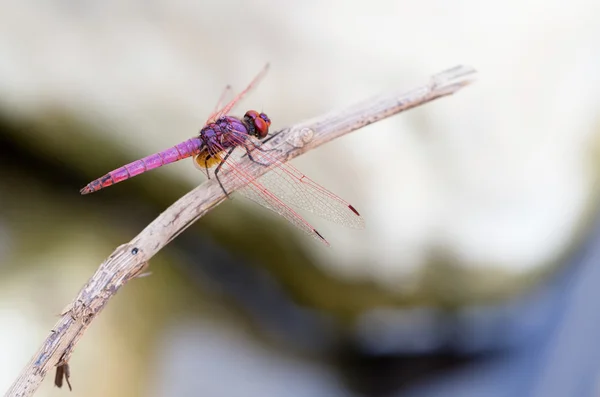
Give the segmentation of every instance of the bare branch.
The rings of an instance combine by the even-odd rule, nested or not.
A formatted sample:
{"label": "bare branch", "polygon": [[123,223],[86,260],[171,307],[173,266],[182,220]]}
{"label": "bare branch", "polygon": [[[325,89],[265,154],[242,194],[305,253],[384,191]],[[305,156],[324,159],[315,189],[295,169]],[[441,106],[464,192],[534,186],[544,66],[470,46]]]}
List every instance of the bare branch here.
{"label": "bare branch", "polygon": [[[58,373],[56,379],[57,386],[62,384],[63,375],[68,379],[69,372],[68,361],[76,344],[90,324],[120,287],[143,272],[151,258],[190,225],[227,198],[214,178],[200,185],[178,200],[146,227],[141,233],[128,243],[120,246],[103,262],[75,299],[63,312],[60,319],[40,348],[5,395],[6,397],[30,396],[35,392],[50,369],[57,367]],[[458,66],[433,76],[428,84],[410,91],[379,96],[339,111],[335,111],[300,123],[280,131],[264,145],[272,150],[272,154],[282,160],[287,161],[338,137],[380,120],[455,92],[472,82],[476,74],[474,69],[464,66]],[[245,158],[242,165],[251,174],[257,177],[268,171],[268,167],[261,166]],[[234,190],[240,187],[239,183],[228,188]]]}

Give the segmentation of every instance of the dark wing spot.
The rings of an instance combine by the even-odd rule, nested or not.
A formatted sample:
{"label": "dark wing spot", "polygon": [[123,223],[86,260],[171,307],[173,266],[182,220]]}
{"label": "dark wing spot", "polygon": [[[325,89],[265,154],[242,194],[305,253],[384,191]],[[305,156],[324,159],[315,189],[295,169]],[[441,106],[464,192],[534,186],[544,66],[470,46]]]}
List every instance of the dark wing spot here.
{"label": "dark wing spot", "polygon": [[359,212],[351,205],[348,205],[348,208],[358,216],[360,216]]}
{"label": "dark wing spot", "polygon": [[330,246],[329,242],[315,229],[313,229],[313,231],[323,242],[324,243],[328,246]]}

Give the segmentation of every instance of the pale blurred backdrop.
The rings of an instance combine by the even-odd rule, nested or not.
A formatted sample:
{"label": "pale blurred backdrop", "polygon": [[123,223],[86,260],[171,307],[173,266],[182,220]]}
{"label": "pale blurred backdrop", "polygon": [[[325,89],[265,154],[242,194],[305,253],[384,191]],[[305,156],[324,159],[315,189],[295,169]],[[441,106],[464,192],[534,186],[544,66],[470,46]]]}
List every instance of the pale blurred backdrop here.
{"label": "pale blurred backdrop", "polygon": [[105,309],[79,343],[71,360],[73,392],[54,388],[51,373],[35,396],[443,396],[589,396],[600,391],[600,349],[594,341],[600,328],[593,275],[584,272],[600,237],[595,237],[600,149],[600,2],[591,0],[561,1],[308,1],[55,1],[9,0],[0,4],[0,389],[6,390],[46,336],[60,312],[115,247],[130,240],[171,203],[205,179],[189,160],[164,167],[87,197],[77,191],[88,182],[120,166],[196,135],[227,83],[239,91],[268,61],[272,66],[266,78],[235,110],[238,115],[251,108],[268,113],[274,130],[378,94],[425,84],[431,75],[461,63],[478,69],[478,82],[454,95],[370,126],[332,142],[293,161],[307,175],[355,205],[366,219],[366,230],[352,230],[307,216],[333,245],[327,249],[241,197],[220,205],[156,256],[151,263],[152,275],[129,283]]}

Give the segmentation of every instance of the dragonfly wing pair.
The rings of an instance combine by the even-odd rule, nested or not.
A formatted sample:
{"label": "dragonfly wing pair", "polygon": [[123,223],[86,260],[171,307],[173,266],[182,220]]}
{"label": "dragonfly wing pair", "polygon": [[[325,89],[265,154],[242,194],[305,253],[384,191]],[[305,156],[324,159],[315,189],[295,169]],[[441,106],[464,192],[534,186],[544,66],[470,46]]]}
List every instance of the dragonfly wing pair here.
{"label": "dragonfly wing pair", "polygon": [[[117,169],[90,183],[81,190],[81,194],[88,194],[161,166],[193,156],[196,164],[210,175],[209,169],[213,169],[213,173],[226,193],[230,193],[235,185],[239,187],[238,191],[247,198],[280,215],[297,227],[325,244],[330,245],[324,237],[290,206],[308,211],[339,224],[354,228],[364,228],[364,221],[354,207],[307,177],[291,165],[282,162],[267,150],[261,147],[260,140],[267,137],[271,121],[266,114],[249,109],[242,119],[227,115],[233,108],[260,80],[268,70],[268,64],[252,81],[246,88],[225,105],[221,106],[228,88],[221,97],[216,107],[197,137],[192,138],[173,147],[133,162]],[[258,165],[268,168],[268,172],[258,179],[252,176],[250,167]],[[247,154],[251,161],[239,162],[239,157],[232,155],[236,151],[242,155]]]}
{"label": "dragonfly wing pair", "polygon": [[[245,152],[252,160],[241,164],[236,156],[226,156],[224,150],[217,149],[222,165],[222,171],[217,175],[227,191],[235,184],[243,186],[236,191],[242,195],[260,205],[278,214],[306,233],[311,235],[316,239],[328,245],[327,240],[309,223],[291,207],[311,212],[325,219],[347,227],[360,229],[364,227],[364,220],[352,205],[316,183],[290,164],[280,161],[269,151],[263,149],[258,141],[241,134],[233,134],[230,138],[235,140],[235,149]],[[251,166],[266,167],[268,172],[257,179],[250,174]]]}

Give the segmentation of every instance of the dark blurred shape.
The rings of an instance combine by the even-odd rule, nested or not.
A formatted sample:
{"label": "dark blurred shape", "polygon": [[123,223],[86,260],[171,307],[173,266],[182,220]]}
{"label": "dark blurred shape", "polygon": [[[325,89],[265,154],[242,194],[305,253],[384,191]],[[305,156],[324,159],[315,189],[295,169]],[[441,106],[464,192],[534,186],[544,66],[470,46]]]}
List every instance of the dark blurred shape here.
{"label": "dark blurred shape", "polygon": [[[527,293],[494,305],[469,304],[444,310],[434,305],[424,306],[391,298],[374,287],[359,286],[328,278],[301,248],[294,244],[267,247],[247,242],[255,227],[275,236],[286,231],[257,224],[261,216],[247,215],[237,217],[244,225],[237,228],[203,219],[202,227],[196,226],[176,239],[168,248],[170,254],[181,257],[181,270],[195,280],[200,288],[228,297],[249,316],[254,326],[266,336],[292,349],[305,351],[337,365],[349,385],[358,393],[365,396],[546,396],[591,396],[597,389],[596,375],[600,370],[600,349],[595,347],[595,338],[600,332],[600,311],[594,307],[600,299],[600,224],[596,225],[587,242],[569,262],[565,264],[546,281]],[[0,125],[0,164],[6,172],[12,167],[22,174],[28,174],[56,191],[79,197],[77,190],[91,177],[76,165],[62,162],[49,155],[43,156],[31,150],[17,137],[19,133],[4,134],[2,130],[13,127]],[[112,209],[109,215],[119,219],[124,213],[130,226],[142,228],[178,194],[178,189],[164,189],[155,197],[137,190],[142,185],[133,183],[97,200]],[[326,292],[306,305],[295,288],[302,289],[308,283],[321,283],[306,290]],[[345,325],[327,299],[347,301]],[[276,265],[278,274],[271,271]]]}
{"label": "dark blurred shape", "polygon": [[600,332],[600,313],[596,304],[600,299],[600,221],[595,226],[587,241],[571,259],[545,283],[532,291],[507,303],[485,307],[467,307],[454,313],[442,314],[433,309],[424,309],[419,315],[422,321],[411,321],[412,314],[400,311],[385,314],[385,326],[372,315],[379,324],[371,326],[379,330],[379,335],[366,335],[359,332],[359,344],[353,344],[340,352],[340,362],[349,380],[361,394],[371,396],[389,396],[432,397],[449,395],[463,397],[487,396],[496,397],[523,396],[541,397],[558,396],[597,396],[600,367],[600,348],[596,347],[595,341]]}

